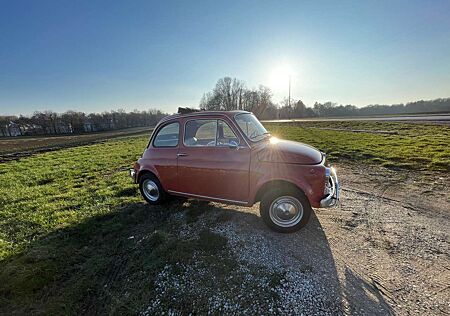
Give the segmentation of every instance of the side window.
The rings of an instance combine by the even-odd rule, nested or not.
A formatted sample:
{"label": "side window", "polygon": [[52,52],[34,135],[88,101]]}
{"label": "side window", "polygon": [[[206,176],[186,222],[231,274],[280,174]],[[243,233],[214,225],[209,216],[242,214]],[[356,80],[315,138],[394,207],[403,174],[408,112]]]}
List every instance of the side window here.
{"label": "side window", "polygon": [[238,121],[238,124],[241,129],[248,137],[252,139],[253,137],[253,136],[257,135],[259,131],[257,127],[253,124],[253,122],[242,121]]}
{"label": "side window", "polygon": [[197,147],[195,146],[204,147],[216,146],[217,120],[208,120],[191,120],[187,122],[185,126],[184,143],[186,146],[190,146]]}
{"label": "side window", "polygon": [[179,136],[179,124],[178,122],[174,122],[167,125],[161,128],[158,133],[155,137],[153,142],[153,146],[156,147],[174,147],[178,146]]}
{"label": "side window", "polygon": [[217,140],[217,146],[228,146],[233,144],[234,145],[239,145],[239,140],[231,128],[225,121],[220,120],[218,121]]}

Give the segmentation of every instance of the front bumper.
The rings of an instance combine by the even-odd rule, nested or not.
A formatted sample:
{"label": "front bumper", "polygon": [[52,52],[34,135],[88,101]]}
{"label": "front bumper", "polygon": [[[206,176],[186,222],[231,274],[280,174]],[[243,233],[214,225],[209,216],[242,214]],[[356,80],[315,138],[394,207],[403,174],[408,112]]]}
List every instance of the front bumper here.
{"label": "front bumper", "polygon": [[134,183],[137,183],[137,173],[135,169],[130,169],[129,172],[130,176],[133,180]]}
{"label": "front bumper", "polygon": [[329,179],[331,186],[330,191],[320,202],[320,207],[324,208],[336,206],[337,205],[339,201],[340,187],[337,175],[335,169],[331,167],[329,170],[330,170]]}

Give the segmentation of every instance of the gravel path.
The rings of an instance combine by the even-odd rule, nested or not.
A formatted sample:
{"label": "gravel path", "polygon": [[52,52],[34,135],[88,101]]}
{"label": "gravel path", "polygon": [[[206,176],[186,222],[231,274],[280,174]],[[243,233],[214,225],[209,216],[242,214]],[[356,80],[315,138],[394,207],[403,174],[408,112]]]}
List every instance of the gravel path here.
{"label": "gravel path", "polygon": [[[450,203],[449,175],[429,172],[393,171],[376,167],[364,168],[357,165],[337,165],[343,188],[341,205],[337,208],[316,210],[307,226],[299,232],[292,234],[277,234],[265,227],[259,216],[258,206],[247,208],[211,203],[211,212],[206,211],[195,223],[186,223],[179,233],[182,238],[195,238],[196,232],[207,227],[227,239],[227,245],[237,262],[236,273],[242,277],[241,286],[231,298],[218,290],[202,289],[197,280],[213,277],[207,267],[183,266],[181,277],[171,275],[169,266],[161,273],[159,286],[162,293],[168,292],[170,284],[176,283],[179,290],[192,291],[212,302],[208,309],[210,313],[241,314],[353,315],[445,315],[450,313],[450,231],[449,227]],[[263,301],[256,298],[246,305],[243,299],[253,287],[249,283],[254,282],[259,290],[273,293],[274,299]],[[281,276],[278,283],[271,286],[266,277],[248,276],[255,267],[264,270],[267,275],[274,274]],[[159,313],[158,302],[153,300],[145,314]],[[227,214],[229,220],[217,221],[218,211]],[[188,312],[175,310],[169,312],[175,314]],[[176,221],[183,221],[183,216],[177,215]]]}

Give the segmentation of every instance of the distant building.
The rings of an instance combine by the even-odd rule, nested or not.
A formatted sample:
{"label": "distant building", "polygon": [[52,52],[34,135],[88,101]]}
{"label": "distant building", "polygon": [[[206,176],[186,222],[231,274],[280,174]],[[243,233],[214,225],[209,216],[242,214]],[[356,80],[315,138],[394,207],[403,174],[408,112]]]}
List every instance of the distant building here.
{"label": "distant building", "polygon": [[59,121],[61,122],[57,122],[55,127],[57,134],[69,134],[73,133],[73,131],[72,126],[68,123],[63,122]]}
{"label": "distant building", "polygon": [[10,137],[11,136],[21,136],[22,134],[22,132],[19,125],[17,123],[11,122],[7,125],[7,131]]}
{"label": "distant building", "polygon": [[84,131],[87,132],[93,132],[97,131],[97,129],[94,123],[90,121],[86,121],[84,124]]}
{"label": "distant building", "polygon": [[23,135],[28,136],[36,135],[40,135],[45,134],[45,130],[44,129],[41,125],[33,124],[25,124],[22,126],[23,130]]}

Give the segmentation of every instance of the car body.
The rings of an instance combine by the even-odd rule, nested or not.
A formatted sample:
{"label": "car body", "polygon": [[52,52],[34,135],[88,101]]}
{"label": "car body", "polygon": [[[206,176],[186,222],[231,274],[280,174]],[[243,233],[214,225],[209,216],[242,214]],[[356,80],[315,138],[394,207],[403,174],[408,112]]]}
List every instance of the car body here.
{"label": "car body", "polygon": [[[336,205],[339,199],[339,184],[335,170],[326,165],[326,154],[306,144],[274,138],[265,129],[252,113],[243,111],[201,111],[184,114],[177,114],[163,118],[154,129],[147,147],[142,156],[129,171],[135,182],[140,184],[141,193],[150,204],[158,204],[169,195],[174,195],[246,206],[251,206],[260,200],[265,205],[260,208],[278,208],[279,214],[273,218],[268,214],[268,224],[275,230],[283,232],[295,231],[306,224],[311,207],[330,207]],[[283,223],[283,218],[289,218],[289,211],[296,212],[295,208],[302,208],[302,220],[297,218],[289,224]],[[274,197],[282,198],[284,193],[287,198],[274,205]],[[274,219],[283,225],[272,226]],[[270,192],[278,192],[272,197]],[[293,196],[293,200],[287,199]],[[155,193],[152,198],[151,192]]]}

